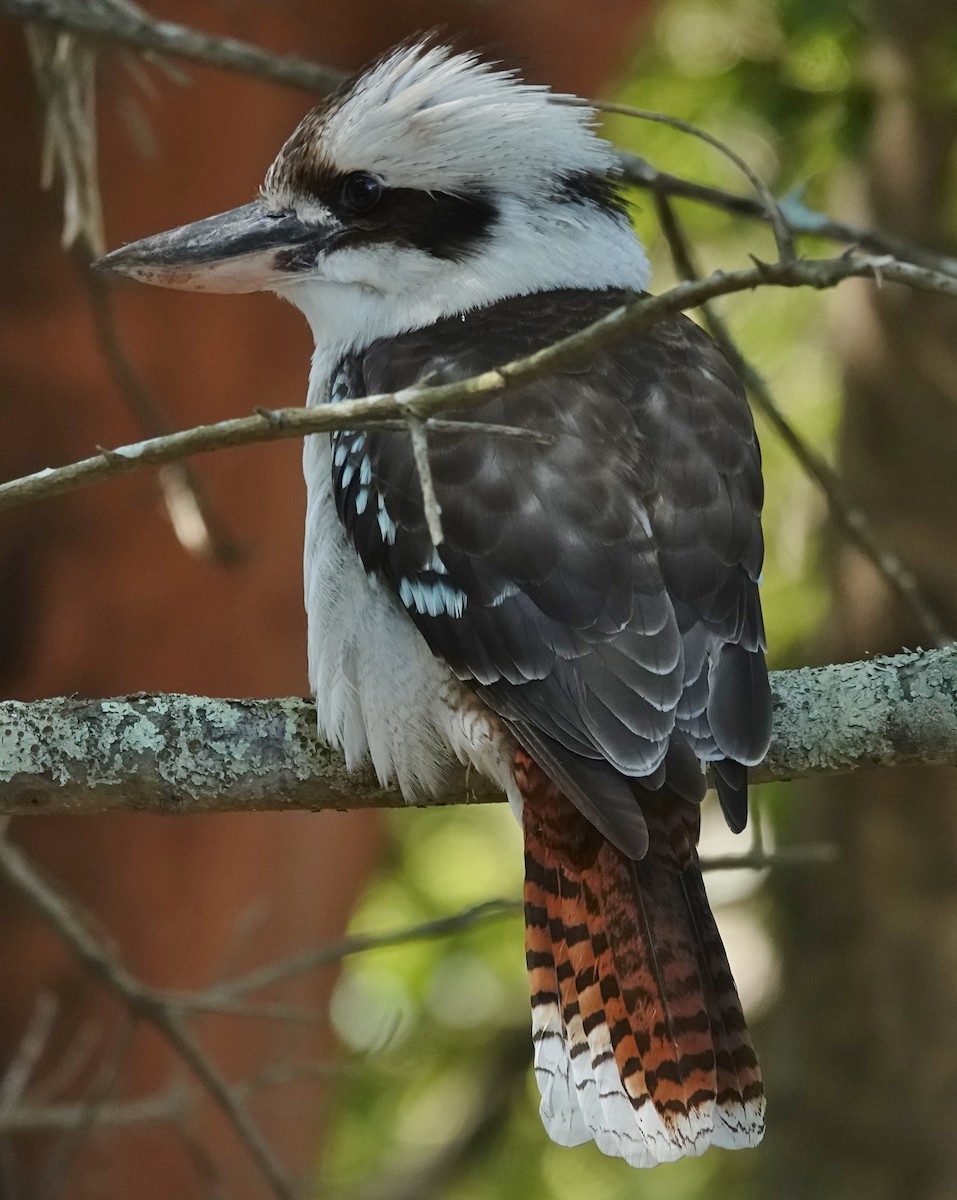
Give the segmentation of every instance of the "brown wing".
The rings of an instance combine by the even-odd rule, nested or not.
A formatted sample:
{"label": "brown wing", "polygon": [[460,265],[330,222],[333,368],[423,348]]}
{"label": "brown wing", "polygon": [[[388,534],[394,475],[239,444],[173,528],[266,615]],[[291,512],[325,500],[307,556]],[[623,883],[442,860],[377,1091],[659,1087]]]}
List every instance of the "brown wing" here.
{"label": "brown wing", "polygon": [[[403,433],[369,431],[335,436],[334,481],[339,513],[366,567],[389,583],[432,649],[514,727],[519,739],[593,824],[623,851],[640,858],[648,843],[634,788],[657,790],[667,778],[671,791],[696,799],[703,790],[694,755],[726,761],[731,777],[729,820],[738,825],[736,766],[759,760],[767,745],[770,708],[756,580],[762,556],[760,462],[746,400],[719,352],[694,324],[681,318],[457,415],[546,433],[550,441],[500,438],[471,430],[430,435],[430,460],[446,540],[435,549],[428,533],[409,438]],[[337,394],[360,395],[464,377],[547,345],[621,303],[622,294],[563,291],[506,301],[373,346],[341,364]]]}

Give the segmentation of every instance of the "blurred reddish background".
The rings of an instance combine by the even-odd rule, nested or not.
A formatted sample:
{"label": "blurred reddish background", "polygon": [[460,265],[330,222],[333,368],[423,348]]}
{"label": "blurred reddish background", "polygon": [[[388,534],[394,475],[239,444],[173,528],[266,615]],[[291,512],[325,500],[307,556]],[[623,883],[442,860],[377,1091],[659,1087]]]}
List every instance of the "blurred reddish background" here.
{"label": "blurred reddish background", "polygon": [[[164,514],[155,475],[145,474],[4,515],[0,527],[0,674],[3,696],[23,699],[74,692],[97,697],[137,690],[266,696],[302,693],[306,687],[301,581],[302,493],[298,442],[221,453],[196,463],[204,491],[242,552],[231,566],[202,561],[183,550]],[[240,816],[167,820],[144,817],[17,821],[14,836],[82,903],[134,971],[152,984],[189,989],[339,934],[380,847],[373,813]],[[93,335],[89,302],[75,265],[60,249],[60,195],[39,193],[41,121],[21,30],[8,22],[0,39],[0,134],[7,164],[0,203],[7,236],[0,245],[0,398],[8,431],[0,443],[0,477],[8,478],[145,436],[111,382]],[[178,86],[151,70],[156,95],[145,93],[113,50],[101,58],[99,102],[103,198],[110,246],[240,203],[253,195],[274,152],[310,103],[308,96],[228,74],[188,67],[189,86]],[[168,0],[151,6],[153,14],[351,69],[411,32],[440,23],[469,42],[526,64],[529,77],[587,95],[599,93],[633,46],[653,0],[592,0],[585,23],[575,0],[505,0],[480,4],[410,0],[339,0],[322,4]],[[123,339],[174,429],[303,400],[311,345],[305,323],[269,298],[201,296],[130,289],[117,303]],[[102,1047],[115,1035],[116,1010],[31,915],[0,893],[5,967],[0,984],[0,1064],[13,1054],[41,990],[54,994],[61,1006],[46,1060],[52,1066],[83,1029],[96,1029]],[[195,1164],[174,1132],[145,1127],[85,1140],[64,1169],[69,1197],[189,1198],[203,1191]],[[306,1172],[314,1155],[320,1120],[315,1084],[268,1091],[253,1107],[289,1168]],[[283,1031],[217,1016],[199,1026],[204,1043],[231,1079],[244,1078],[277,1055]],[[118,1097],[152,1094],[167,1084],[173,1064],[155,1038],[139,1033],[113,1090]],[[262,1194],[243,1153],[211,1114],[203,1114],[203,1135],[236,1196]],[[63,1147],[38,1137],[17,1144],[20,1166],[38,1180]],[[303,981],[298,1000],[322,1007],[332,982],[328,975]],[[133,144],[128,115],[146,111],[154,155]],[[332,1052],[323,1035],[314,1032],[295,1047],[302,1058]],[[90,1085],[92,1066],[75,1082],[77,1095]]]}

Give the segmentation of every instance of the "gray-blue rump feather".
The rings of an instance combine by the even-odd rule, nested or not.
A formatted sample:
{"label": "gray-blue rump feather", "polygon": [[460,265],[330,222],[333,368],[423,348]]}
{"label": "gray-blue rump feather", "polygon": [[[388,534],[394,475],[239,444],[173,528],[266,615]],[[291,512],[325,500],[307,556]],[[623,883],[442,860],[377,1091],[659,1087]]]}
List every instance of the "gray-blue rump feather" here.
{"label": "gray-blue rump feather", "polygon": [[[746,766],[761,760],[769,742],[770,703],[758,582],[763,554],[760,514],[763,492],[758,445],[743,390],[721,353],[696,325],[680,316],[471,409],[446,415],[472,428],[429,433],[430,462],[445,541],[436,549],[431,543],[409,437],[398,430],[334,434],[334,481],[338,513],[367,570],[389,584],[432,650],[510,724],[522,744],[606,837],[637,859],[648,847],[639,797],[663,786],[688,801],[700,799],[704,786],[696,757],[713,759],[721,804],[732,828],[743,828],[747,810]],[[589,323],[627,299],[624,293],[563,290],[507,300],[371,346],[342,360],[335,383],[336,396],[359,396],[460,379],[528,354]],[[474,430],[481,421],[534,430],[549,440],[507,438]]]}

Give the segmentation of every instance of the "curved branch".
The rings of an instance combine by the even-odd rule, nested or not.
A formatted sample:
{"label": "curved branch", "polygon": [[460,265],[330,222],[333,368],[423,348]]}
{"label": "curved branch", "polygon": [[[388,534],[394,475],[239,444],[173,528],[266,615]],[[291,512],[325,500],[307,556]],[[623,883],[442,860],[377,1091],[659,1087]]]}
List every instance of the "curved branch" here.
{"label": "curved branch", "polygon": [[[879,230],[842,221],[806,207],[799,195],[792,194],[779,202],[792,233],[798,236],[814,236],[849,245],[874,254],[888,254],[901,260],[957,276],[957,259]],[[741,218],[768,221],[768,215],[761,200],[683,178],[658,169],[642,157],[627,151],[617,150],[622,180],[660,196],[694,201]]]}
{"label": "curved branch", "polygon": [[[427,420],[450,408],[467,409],[482,403],[491,396],[521,386],[627,334],[637,334],[664,318],[718,297],[764,286],[830,288],[849,278],[872,278],[957,297],[957,277],[889,258],[844,255],[836,258],[788,260],[728,272],[718,271],[704,279],[684,282],[657,296],[641,296],[573,334],[529,356],[454,383],[350,400],[309,409],[293,408],[259,412],[252,416],[234,419],[124,446],[61,468],[48,468],[0,485],[0,510],[43,498],[48,498],[152,465],[166,464],[197,454],[230,447],[397,420],[407,422],[410,415],[426,422],[428,432],[438,431],[436,424]],[[506,429],[500,431],[503,437],[520,431]]]}
{"label": "curved branch", "polygon": [[198,64],[232,71],[282,85],[296,87],[322,94],[332,90],[345,79],[345,73],[293,55],[278,54],[230,37],[207,34],[174,22],[155,19],[131,3],[91,4],[86,0],[0,0],[0,13],[25,22],[50,26],[90,37],[109,41],[135,49],[175,57]]}
{"label": "curved branch", "polygon": [[[341,755],[317,739],[313,704],[305,699],[234,700],[172,695],[145,695],[113,700],[56,699],[29,703],[0,702],[0,814],[83,814],[112,811],[188,814],[241,810],[340,809],[401,806],[404,802],[394,789],[380,786],[370,768],[348,773]],[[940,650],[904,653],[890,658],[771,674],[776,728],[767,761],[751,773],[755,781],[782,780],[870,768],[919,764],[957,764],[957,645]],[[436,803],[463,803],[501,799],[489,785],[457,769]]]}
{"label": "curved branch", "polygon": [[598,101],[593,103],[597,111],[627,116],[668,126],[703,141],[726,157],[746,178],[754,190],[762,207],[762,216],[772,228],[780,260],[792,260],[796,257],[794,245],[794,231],[785,218],[780,204],[766,183],[736,151],[708,131],[675,116],[619,103]]}

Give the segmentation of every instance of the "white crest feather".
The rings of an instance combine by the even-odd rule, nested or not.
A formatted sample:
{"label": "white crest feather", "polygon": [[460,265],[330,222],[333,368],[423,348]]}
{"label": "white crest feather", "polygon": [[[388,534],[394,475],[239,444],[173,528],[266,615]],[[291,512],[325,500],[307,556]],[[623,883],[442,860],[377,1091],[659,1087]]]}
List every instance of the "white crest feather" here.
{"label": "white crest feather", "polygon": [[[330,168],[344,172],[360,170],[378,173],[392,186],[456,192],[480,185],[519,193],[541,189],[543,180],[556,174],[607,173],[615,165],[611,147],[594,132],[594,111],[575,98],[552,93],[547,87],[523,82],[510,70],[484,62],[473,52],[456,53],[448,46],[421,42],[399,46],[304,120],[287,145],[301,144],[303,132],[321,141],[323,157]],[[281,154],[267,180],[267,192],[286,185]]]}

